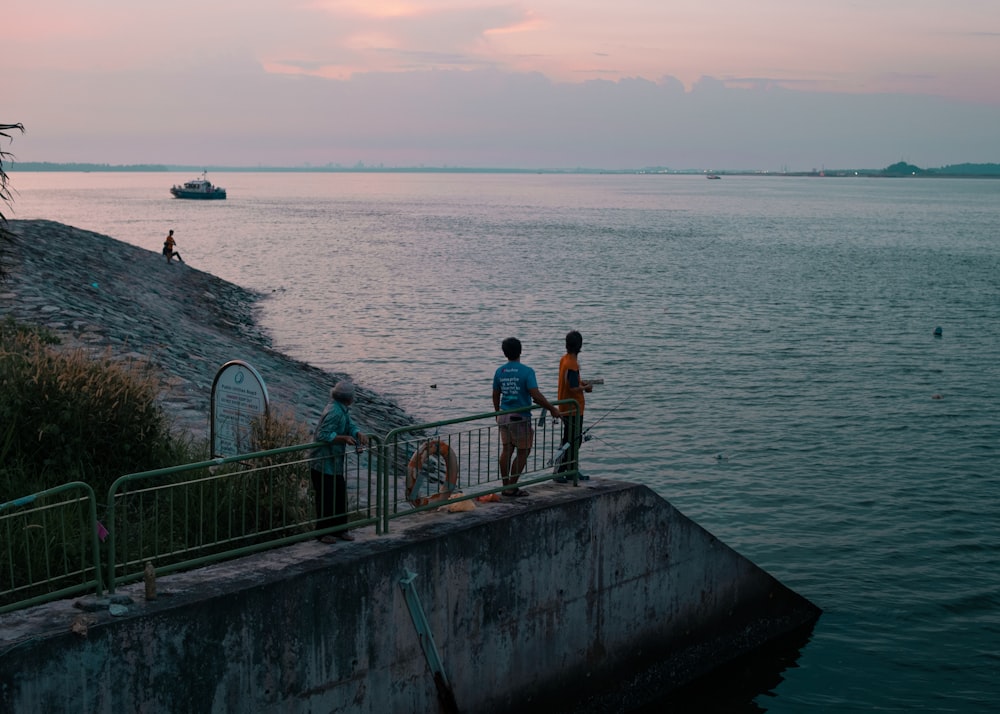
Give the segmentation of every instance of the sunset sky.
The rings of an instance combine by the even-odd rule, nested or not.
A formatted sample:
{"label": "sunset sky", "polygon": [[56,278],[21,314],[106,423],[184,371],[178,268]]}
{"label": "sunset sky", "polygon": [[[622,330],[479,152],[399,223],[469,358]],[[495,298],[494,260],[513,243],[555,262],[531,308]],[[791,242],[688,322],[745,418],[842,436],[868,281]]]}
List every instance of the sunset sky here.
{"label": "sunset sky", "polygon": [[879,168],[903,159],[926,168],[964,162],[1000,162],[1000,3],[995,0],[357,0],[92,0],[34,0],[5,7],[1,123],[23,122],[28,132],[1,146],[23,161],[253,166],[352,165],[560,168],[670,168],[741,169]]}

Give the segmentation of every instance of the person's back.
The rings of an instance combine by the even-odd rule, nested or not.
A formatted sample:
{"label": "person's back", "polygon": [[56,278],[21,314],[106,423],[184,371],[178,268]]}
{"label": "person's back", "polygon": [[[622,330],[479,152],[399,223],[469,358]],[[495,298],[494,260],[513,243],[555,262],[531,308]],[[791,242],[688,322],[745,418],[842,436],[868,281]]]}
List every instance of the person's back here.
{"label": "person's back", "polygon": [[[502,351],[509,361],[496,370],[493,380],[493,409],[498,412],[528,407],[534,402],[544,407],[555,417],[559,416],[558,410],[548,402],[538,388],[534,370],[520,363],[521,349],[520,341],[512,337],[502,341]],[[510,486],[516,484],[519,475],[524,470],[533,442],[533,432],[530,412],[510,414],[499,414],[497,420],[502,448],[499,467],[503,484]],[[503,494],[514,497],[527,495],[525,491],[515,488],[505,490]],[[515,451],[517,455],[512,463],[511,458]]]}
{"label": "person's back", "polygon": [[537,386],[537,380],[533,369],[515,360],[511,360],[497,369],[495,376],[495,383],[499,385],[500,393],[500,410],[506,410],[515,409],[531,405],[532,401],[529,389]]}

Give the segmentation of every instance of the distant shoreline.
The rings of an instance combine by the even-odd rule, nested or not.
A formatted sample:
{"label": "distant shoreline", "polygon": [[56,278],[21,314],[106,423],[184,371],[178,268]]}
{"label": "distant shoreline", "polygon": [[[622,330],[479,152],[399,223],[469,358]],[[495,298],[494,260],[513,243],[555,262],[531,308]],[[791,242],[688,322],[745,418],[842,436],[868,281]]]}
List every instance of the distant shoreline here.
{"label": "distant shoreline", "polygon": [[8,173],[33,172],[177,173],[181,172],[250,173],[389,173],[474,174],[639,175],[700,175],[786,177],[845,178],[1000,178],[1000,164],[992,163],[973,164],[969,163],[926,169],[902,163],[879,169],[814,169],[807,171],[773,171],[758,169],[675,169],[664,167],[651,167],[624,169],[569,168],[486,168],[441,166],[393,167],[357,165],[348,167],[334,165],[289,167],[271,166],[238,167],[226,166],[197,166],[150,164],[118,165],[89,163],[11,162],[5,169]]}

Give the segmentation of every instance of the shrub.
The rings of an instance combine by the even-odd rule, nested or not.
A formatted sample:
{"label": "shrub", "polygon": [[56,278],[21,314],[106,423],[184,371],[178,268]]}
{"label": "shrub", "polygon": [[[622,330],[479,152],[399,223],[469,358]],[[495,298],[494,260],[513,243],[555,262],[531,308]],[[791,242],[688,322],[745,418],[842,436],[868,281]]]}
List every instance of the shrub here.
{"label": "shrub", "polygon": [[[252,486],[243,490],[244,515],[253,519],[255,529],[261,531],[279,528],[284,524],[294,524],[298,530],[309,520],[313,512],[307,450],[299,450],[256,459],[253,464],[254,470],[259,470],[260,476],[253,478]],[[256,419],[251,423],[250,438],[252,451],[265,451],[310,443],[312,439],[308,427],[297,421],[291,415],[271,407],[263,417]]]}
{"label": "shrub", "polygon": [[0,501],[78,479],[90,484],[99,495],[121,474],[156,468],[178,462],[187,445],[171,436],[168,420],[156,400],[158,388],[154,373],[144,362],[114,360],[109,352],[96,358],[82,350],[55,349],[56,340],[49,332],[17,324],[9,317],[0,324],[0,448],[4,456],[0,470]]}

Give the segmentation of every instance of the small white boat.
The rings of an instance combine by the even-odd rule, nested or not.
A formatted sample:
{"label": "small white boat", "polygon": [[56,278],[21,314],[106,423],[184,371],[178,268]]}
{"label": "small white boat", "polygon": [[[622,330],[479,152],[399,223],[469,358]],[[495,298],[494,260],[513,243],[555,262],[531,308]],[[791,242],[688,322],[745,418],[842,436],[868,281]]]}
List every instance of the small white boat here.
{"label": "small white boat", "polygon": [[207,171],[203,173],[201,178],[186,182],[182,185],[175,185],[171,187],[170,192],[175,198],[208,200],[217,199],[227,199],[226,189],[215,186],[207,179]]}

